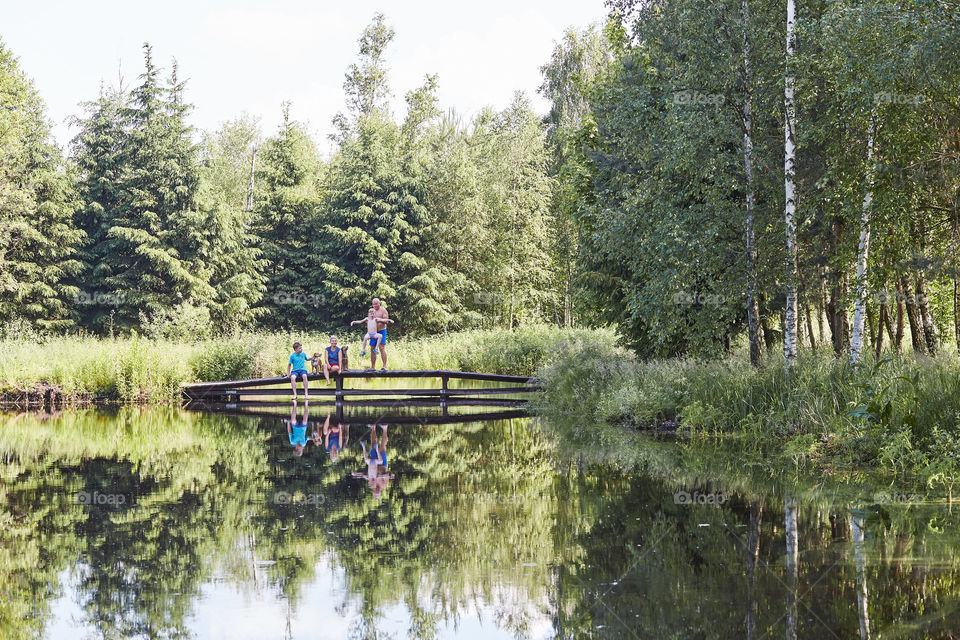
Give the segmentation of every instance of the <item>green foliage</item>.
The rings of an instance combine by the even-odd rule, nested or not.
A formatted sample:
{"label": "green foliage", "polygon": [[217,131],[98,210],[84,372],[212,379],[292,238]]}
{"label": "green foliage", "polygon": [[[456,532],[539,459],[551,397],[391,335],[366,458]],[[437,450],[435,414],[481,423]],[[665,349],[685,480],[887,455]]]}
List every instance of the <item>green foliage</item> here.
{"label": "green foliage", "polygon": [[265,270],[266,284],[262,317],[264,325],[273,328],[286,327],[317,328],[320,294],[312,288],[310,275],[314,267],[311,238],[315,236],[318,217],[318,175],[319,163],[316,150],[303,125],[289,119],[289,109],[285,106],[283,122],[277,134],[267,140],[259,155],[256,172],[255,213],[253,232],[258,240]]}
{"label": "green foliage", "polygon": [[[194,327],[204,328],[206,324],[200,320],[191,325],[190,315],[204,309],[184,310],[160,323],[147,323],[155,332],[147,337],[104,339],[84,335],[53,337],[39,335],[27,328],[0,335],[0,400],[15,401],[28,391],[54,388],[66,401],[100,399],[128,402],[179,402],[181,384],[188,382],[278,376],[285,372],[293,340],[301,341],[307,353],[320,352],[329,342],[329,333],[238,333],[231,336],[207,337]],[[554,359],[564,343],[595,343],[613,345],[614,337],[611,331],[582,329],[564,330],[545,326],[521,328],[513,332],[490,330],[439,334],[431,337],[390,339],[390,367],[405,369],[448,369],[532,376]],[[340,344],[359,349],[360,328],[351,335],[340,334]]]}
{"label": "green foliage", "polygon": [[196,353],[191,357],[190,362],[193,379],[204,381],[248,379],[257,375],[260,354],[264,349],[264,344],[262,340],[254,337],[249,337],[236,341],[219,341],[206,344],[203,350]]}
{"label": "green foliage", "polygon": [[[197,155],[185,117],[189,109],[183,98],[184,85],[178,81],[175,64],[166,87],[161,86],[159,71],[153,62],[151,48],[145,44],[145,70],[140,83],[129,95],[102,96],[100,101],[89,106],[91,117],[83,122],[75,145],[81,171],[80,191],[87,211],[83,218],[90,241],[87,251],[87,271],[83,278],[97,295],[112,300],[111,320],[123,329],[137,326],[140,316],[164,313],[184,302],[197,305],[208,305],[213,293],[209,283],[209,212],[198,209],[197,199],[200,176]],[[104,310],[88,318],[91,325],[102,329]]]}
{"label": "green foliage", "polygon": [[73,218],[76,205],[72,173],[52,142],[44,105],[30,80],[21,72],[17,59],[0,39],[0,324],[19,320],[37,328],[47,330],[62,330],[70,327],[69,307],[79,290],[70,285],[70,279],[81,269],[76,253],[83,236]]}
{"label": "green foliage", "polygon": [[204,208],[212,211],[210,234],[215,239],[210,248],[210,260],[212,264],[211,283],[215,291],[210,310],[212,325],[223,332],[249,326],[264,314],[264,309],[259,305],[265,290],[267,262],[259,245],[261,239],[255,232],[256,213],[247,209],[247,197],[252,194],[249,190],[250,164],[255,156],[260,138],[258,121],[244,116],[236,121],[225,123],[215,135],[208,134],[205,139],[199,198]]}
{"label": "green foliage", "polygon": [[960,408],[960,364],[952,357],[917,363],[909,359],[866,360],[856,367],[827,357],[803,356],[788,377],[776,363],[756,369],[737,359],[709,362],[675,359],[640,363],[632,354],[575,342],[542,370],[538,378],[545,388],[541,405],[544,415],[555,423],[599,423],[593,428],[602,433],[605,424],[639,428],[680,426],[686,433],[742,437],[801,467],[814,462],[820,468],[844,463],[879,468],[902,475],[944,483],[955,477],[960,467],[952,452],[956,446]]}

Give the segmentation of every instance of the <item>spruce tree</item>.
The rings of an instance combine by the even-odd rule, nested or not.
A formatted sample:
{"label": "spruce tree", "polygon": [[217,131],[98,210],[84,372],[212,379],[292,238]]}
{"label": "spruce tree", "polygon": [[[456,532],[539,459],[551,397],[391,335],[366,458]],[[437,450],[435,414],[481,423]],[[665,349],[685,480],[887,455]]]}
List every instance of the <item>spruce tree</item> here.
{"label": "spruce tree", "polygon": [[190,108],[183,98],[183,84],[178,81],[175,65],[167,86],[163,86],[149,45],[144,45],[145,71],[127,101],[122,94],[117,98],[101,97],[77,139],[78,163],[84,168],[82,190],[85,200],[85,223],[90,224],[91,243],[88,249],[90,281],[100,296],[115,305],[115,325],[129,329],[152,317],[174,317],[195,307],[208,309],[215,295],[210,285],[212,252],[209,234],[210,213],[198,207],[199,168],[197,154],[185,117]]}
{"label": "spruce tree", "polygon": [[289,109],[285,106],[283,122],[277,135],[268,139],[258,157],[256,177],[254,232],[258,238],[259,248],[266,263],[266,288],[263,323],[272,328],[319,327],[323,308],[321,294],[310,289],[311,254],[310,239],[314,232],[319,203],[318,188],[319,163],[315,147],[304,127],[289,117]]}
{"label": "spruce tree", "polygon": [[63,329],[72,325],[67,305],[80,292],[69,284],[69,278],[79,271],[80,263],[76,258],[77,247],[83,236],[74,223],[75,199],[71,180],[59,150],[50,140],[50,130],[44,107],[31,82],[21,71],[17,59],[0,40],[0,325],[19,320],[41,330]]}
{"label": "spruce tree", "polygon": [[260,305],[265,289],[267,261],[262,258],[259,239],[254,230],[255,213],[246,209],[250,165],[260,138],[258,123],[247,116],[224,124],[216,134],[205,136],[203,168],[201,176],[201,206],[212,213],[208,233],[211,239],[211,281],[215,294],[211,312],[214,326],[220,329],[235,327],[249,327],[264,311]]}

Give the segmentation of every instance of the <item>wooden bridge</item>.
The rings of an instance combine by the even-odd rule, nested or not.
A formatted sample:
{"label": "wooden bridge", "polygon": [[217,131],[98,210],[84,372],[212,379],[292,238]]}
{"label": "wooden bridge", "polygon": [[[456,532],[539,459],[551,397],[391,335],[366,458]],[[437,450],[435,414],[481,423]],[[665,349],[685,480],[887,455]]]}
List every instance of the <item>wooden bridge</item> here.
{"label": "wooden bridge", "polygon": [[[400,400],[417,403],[445,405],[449,403],[516,406],[527,402],[524,398],[508,397],[542,390],[534,379],[523,376],[443,370],[349,370],[338,374],[330,373],[333,387],[308,385],[310,398],[329,398],[338,404],[345,402],[375,406],[379,404],[395,404]],[[279,397],[290,398],[292,394],[289,377],[266,378],[215,382],[201,382],[184,385],[182,389],[184,399],[191,402],[237,405],[277,406]],[[378,379],[382,378],[424,379],[430,377],[439,381],[439,388],[344,388],[345,379]],[[509,386],[478,388],[450,387],[450,381],[478,381],[505,383]],[[308,375],[308,382],[325,381],[321,374]],[[297,379],[297,394],[302,397],[302,379]],[[384,398],[378,402],[370,397]]]}

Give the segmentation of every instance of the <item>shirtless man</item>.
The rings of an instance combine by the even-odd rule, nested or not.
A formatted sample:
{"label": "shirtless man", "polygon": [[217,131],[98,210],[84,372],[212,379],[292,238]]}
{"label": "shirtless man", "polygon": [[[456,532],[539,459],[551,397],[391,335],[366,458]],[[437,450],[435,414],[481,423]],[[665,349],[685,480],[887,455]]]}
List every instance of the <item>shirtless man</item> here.
{"label": "shirtless man", "polygon": [[[382,367],[381,370],[385,371],[387,364],[387,356],[385,347],[387,336],[387,324],[392,322],[386,309],[382,307],[379,298],[372,298],[372,305],[374,311],[374,315],[378,320],[377,326],[378,332],[381,336],[379,347],[381,356]],[[371,353],[371,368],[376,369],[376,353]]]}

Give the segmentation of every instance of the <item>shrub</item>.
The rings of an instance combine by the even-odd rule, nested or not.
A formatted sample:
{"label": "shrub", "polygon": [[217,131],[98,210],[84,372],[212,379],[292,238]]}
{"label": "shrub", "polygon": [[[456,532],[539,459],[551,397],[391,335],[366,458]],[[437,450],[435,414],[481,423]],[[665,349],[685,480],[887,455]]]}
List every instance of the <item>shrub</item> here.
{"label": "shrub", "polygon": [[264,368],[264,358],[260,355],[265,346],[263,339],[247,338],[238,341],[220,340],[209,343],[191,358],[190,365],[194,379],[201,381],[213,381],[245,379],[255,377],[259,374],[258,369]]}

